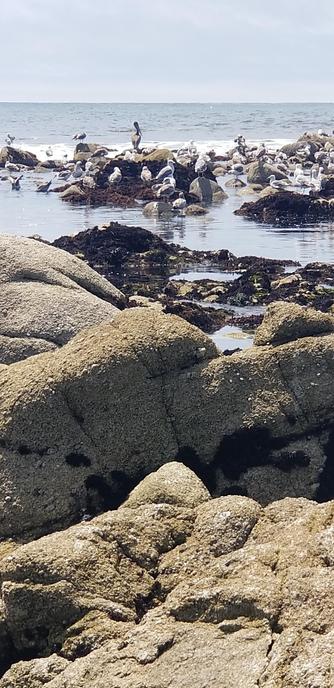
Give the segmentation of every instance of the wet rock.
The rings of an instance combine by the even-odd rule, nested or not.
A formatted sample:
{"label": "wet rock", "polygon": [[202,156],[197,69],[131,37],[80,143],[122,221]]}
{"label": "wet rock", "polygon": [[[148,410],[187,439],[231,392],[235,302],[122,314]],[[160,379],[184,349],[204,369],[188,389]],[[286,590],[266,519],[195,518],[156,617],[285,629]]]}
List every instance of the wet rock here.
{"label": "wet rock", "polygon": [[166,202],[162,201],[153,201],[145,205],[143,209],[143,214],[147,217],[159,217],[163,215],[170,215],[173,211],[172,205]]}
{"label": "wet rock", "polygon": [[286,174],[281,171],[275,166],[265,162],[265,163],[259,160],[250,165],[248,169],[247,176],[247,181],[252,184],[264,184],[268,183],[270,176],[274,175],[278,180],[286,178]]}
{"label": "wet rock", "polygon": [[296,304],[281,302],[276,302],[268,306],[263,322],[257,330],[255,335],[254,344],[259,346],[270,344],[279,344],[305,337],[315,336],[324,333],[329,333],[334,331],[334,318],[330,315],[325,314],[310,308],[304,308]]}
{"label": "wet rock", "polygon": [[83,142],[79,142],[76,146],[74,151],[73,158],[75,162],[88,160],[91,156],[97,149],[102,146],[99,144],[90,144]]}
{"label": "wet rock", "polygon": [[200,304],[183,301],[171,301],[169,298],[163,307],[163,312],[177,315],[198,328],[207,333],[213,333],[225,324],[229,320],[229,316],[221,309],[217,310],[213,308],[203,308]]}
{"label": "wet rock", "polygon": [[0,359],[0,363],[10,363],[44,351],[50,351],[64,344],[81,329],[105,320],[112,319],[118,311],[118,306],[125,307],[126,299],[117,289],[81,261],[44,243],[33,240],[11,236],[0,236]]}
{"label": "wet rock", "polygon": [[200,202],[204,202],[209,203],[214,201],[216,202],[224,200],[228,197],[221,187],[215,182],[205,177],[199,177],[190,184],[189,192],[200,200]]}
{"label": "wet rock", "polygon": [[245,203],[240,208],[233,212],[237,215],[243,216],[261,222],[268,222],[273,224],[298,223],[333,219],[334,215],[334,206],[329,201],[301,194],[297,194],[286,191],[268,195],[253,202]]}
{"label": "wet rock", "polygon": [[86,194],[84,190],[80,186],[76,184],[72,184],[65,189],[65,190],[60,193],[60,199],[68,201],[75,203],[80,203],[86,199]]}
{"label": "wet rock", "polygon": [[21,165],[32,168],[37,166],[38,162],[37,158],[34,154],[27,151],[24,151],[8,146],[5,147],[0,150],[0,167],[5,167],[5,162],[10,162],[19,165]]}
{"label": "wet rock", "polygon": [[191,204],[186,207],[185,214],[189,216],[198,216],[208,214],[209,211],[205,208],[197,204]]}

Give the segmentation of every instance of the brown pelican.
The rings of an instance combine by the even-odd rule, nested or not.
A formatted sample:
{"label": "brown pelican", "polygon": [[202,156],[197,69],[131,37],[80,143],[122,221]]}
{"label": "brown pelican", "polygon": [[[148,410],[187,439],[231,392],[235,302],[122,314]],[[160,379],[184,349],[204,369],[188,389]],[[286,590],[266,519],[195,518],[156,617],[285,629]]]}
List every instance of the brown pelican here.
{"label": "brown pelican", "polygon": [[135,151],[138,151],[142,136],[142,134],[141,130],[137,121],[136,120],[133,124],[133,128],[132,132],[131,139],[132,144]]}

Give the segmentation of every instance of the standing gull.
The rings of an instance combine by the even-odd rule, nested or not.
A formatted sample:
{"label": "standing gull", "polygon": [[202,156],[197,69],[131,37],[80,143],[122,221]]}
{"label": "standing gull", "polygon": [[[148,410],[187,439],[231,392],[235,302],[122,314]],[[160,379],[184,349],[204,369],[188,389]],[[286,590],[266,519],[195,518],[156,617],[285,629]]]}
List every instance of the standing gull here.
{"label": "standing gull", "polygon": [[122,178],[122,173],[119,167],[116,166],[111,174],[109,175],[108,180],[110,185],[114,185],[119,184]]}
{"label": "standing gull", "polygon": [[186,208],[187,204],[187,202],[186,200],[183,192],[180,192],[179,195],[178,199],[175,200],[172,205],[173,205],[173,209],[177,211],[182,211]]}
{"label": "standing gull", "polygon": [[83,141],[87,136],[88,135],[84,132],[80,133],[76,133],[72,138],[72,140]]}
{"label": "standing gull", "polygon": [[49,181],[41,184],[37,186],[36,192],[43,193],[48,193],[49,190],[52,183],[52,180]]}
{"label": "standing gull", "polygon": [[152,173],[147,166],[144,165],[141,172],[141,180],[145,183],[150,183],[152,179]]}
{"label": "standing gull", "polygon": [[12,135],[8,133],[6,137],[5,142],[9,145],[7,146],[11,146],[15,139],[15,136],[12,136]]}
{"label": "standing gull", "polygon": [[141,130],[137,121],[136,120],[133,124],[133,128],[132,132],[131,139],[132,144],[135,151],[138,151],[142,136],[142,134]]}

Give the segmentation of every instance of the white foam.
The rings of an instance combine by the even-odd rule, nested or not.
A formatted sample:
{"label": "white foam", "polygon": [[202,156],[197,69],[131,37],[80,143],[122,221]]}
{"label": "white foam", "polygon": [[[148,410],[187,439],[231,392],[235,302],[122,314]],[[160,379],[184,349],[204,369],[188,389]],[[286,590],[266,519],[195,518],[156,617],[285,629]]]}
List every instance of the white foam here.
{"label": "white foam", "polygon": [[[54,143],[56,144],[44,143],[33,144],[24,142],[17,146],[18,149],[27,151],[35,154],[40,161],[44,161],[48,159],[61,160],[71,160],[73,157],[75,146],[67,143]],[[215,151],[217,155],[224,154],[236,146],[233,139],[219,140],[211,139],[213,140],[195,141],[194,142],[199,152],[207,152],[211,150]],[[293,139],[267,139],[247,139],[247,144],[251,146],[257,146],[264,143],[267,148],[272,151],[276,151],[286,144],[293,142]],[[147,141],[143,141],[143,147],[148,149],[165,148],[172,150],[177,150],[184,145],[185,141],[177,141]],[[130,142],[119,143],[105,142],[102,144],[112,149],[108,157],[112,157],[126,150],[131,150]],[[50,146],[53,153],[52,159],[47,156],[46,151]]]}

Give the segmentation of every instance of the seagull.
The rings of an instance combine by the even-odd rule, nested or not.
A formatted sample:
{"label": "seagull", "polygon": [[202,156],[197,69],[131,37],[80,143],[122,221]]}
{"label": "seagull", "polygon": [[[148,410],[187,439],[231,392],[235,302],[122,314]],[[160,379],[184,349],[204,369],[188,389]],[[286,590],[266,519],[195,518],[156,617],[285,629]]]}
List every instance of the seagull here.
{"label": "seagull", "polygon": [[92,190],[96,188],[96,183],[92,176],[88,175],[86,175],[83,179],[83,186]]}
{"label": "seagull", "polygon": [[10,172],[20,172],[20,167],[17,165],[9,161],[6,161],[5,166],[6,169]]}
{"label": "seagull", "polygon": [[107,156],[109,151],[105,148],[98,148],[91,156],[91,158],[98,158],[105,157]]}
{"label": "seagull", "polygon": [[22,179],[23,175],[18,176],[20,177],[14,178],[16,177],[11,176],[8,178],[11,184],[12,188],[12,190],[20,190],[20,180]]}
{"label": "seagull", "polygon": [[131,140],[134,150],[137,151],[141,141],[142,135],[142,134],[141,130],[137,121],[136,120],[133,124],[133,128],[134,127],[132,131]]}
{"label": "seagull", "polygon": [[50,145],[45,152],[47,157],[52,157],[53,155],[53,151]]}
{"label": "seagull", "polygon": [[114,185],[119,184],[122,178],[122,173],[119,167],[116,166],[111,174],[109,175],[108,180],[110,185]]}
{"label": "seagull", "polygon": [[186,208],[187,204],[185,197],[183,192],[180,192],[179,195],[178,199],[175,200],[172,205],[174,210],[178,211],[182,211]]}
{"label": "seagull", "polygon": [[44,193],[48,193],[49,190],[52,183],[52,180],[49,181],[41,184],[37,186],[36,192]]}
{"label": "seagull", "polygon": [[207,162],[204,156],[200,155],[197,160],[195,164],[195,172],[200,176],[202,176],[205,172],[207,169]]}
{"label": "seagull", "polygon": [[83,176],[84,172],[82,168],[82,162],[80,161],[79,160],[76,164],[74,169],[72,173],[73,178],[78,179],[79,179]]}
{"label": "seagull", "polygon": [[146,165],[144,165],[141,172],[141,180],[145,183],[150,183],[152,179],[152,173]]}
{"label": "seagull", "polygon": [[15,136],[12,136],[12,135],[8,133],[6,137],[5,142],[9,145],[7,146],[11,146],[14,140],[15,140]]}
{"label": "seagull", "polygon": [[238,178],[244,174],[244,168],[242,164],[234,164],[232,167],[231,171],[234,176],[235,176],[236,180],[238,180]]}
{"label": "seagull", "polygon": [[289,182],[288,181],[280,180],[276,180],[275,175],[271,175],[269,178],[270,187],[279,190],[287,190],[289,186]]}
{"label": "seagull", "polygon": [[256,151],[255,156],[257,159],[261,159],[262,158],[266,155],[267,151],[264,143],[261,143],[258,147]]}
{"label": "seagull", "polygon": [[84,132],[80,133],[76,133],[72,138],[72,140],[83,141],[87,136],[88,135]]}
{"label": "seagull", "polygon": [[173,161],[168,159],[167,164],[167,165],[160,170],[158,174],[155,178],[158,181],[162,181],[167,177],[172,177],[174,173],[175,170],[175,166]]}
{"label": "seagull", "polygon": [[57,178],[61,180],[67,181],[70,177],[72,173],[70,170],[63,170],[57,173]]}
{"label": "seagull", "polygon": [[175,177],[170,177],[165,178],[162,184],[156,192],[157,197],[163,199],[167,201],[169,197],[171,197],[175,192],[176,182],[174,178]]}

